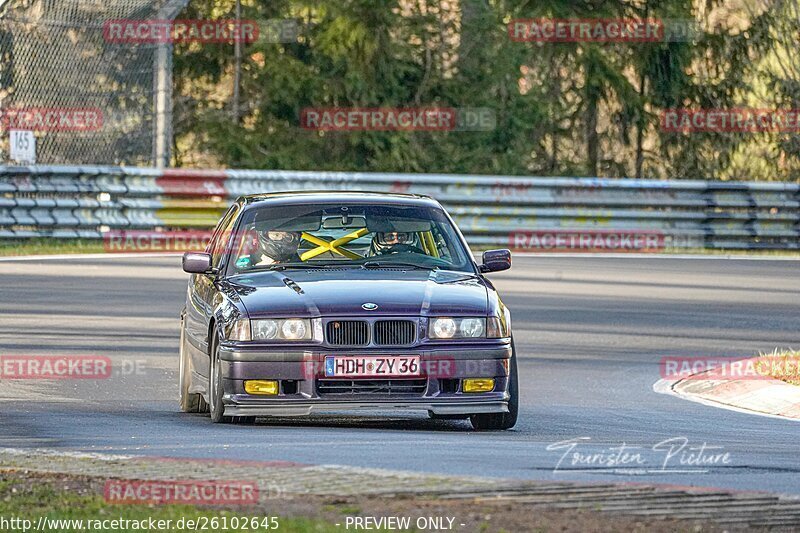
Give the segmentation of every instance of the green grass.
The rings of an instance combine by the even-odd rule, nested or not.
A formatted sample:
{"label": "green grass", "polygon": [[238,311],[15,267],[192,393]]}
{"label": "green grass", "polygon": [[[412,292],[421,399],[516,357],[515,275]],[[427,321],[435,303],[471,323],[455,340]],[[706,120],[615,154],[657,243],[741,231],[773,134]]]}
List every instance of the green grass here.
{"label": "green grass", "polygon": [[35,238],[37,239],[19,240],[0,240],[0,256],[45,255],[66,254],[103,253],[104,249],[102,240],[76,239],[55,239]]}
{"label": "green grass", "polygon": [[760,357],[769,359],[771,362],[775,362],[775,365],[769,364],[770,376],[776,379],[795,385],[800,386],[800,351],[788,350],[781,351],[776,348],[773,352],[760,354]]}
{"label": "green grass", "polygon": [[[122,504],[118,505],[107,504],[101,495],[83,491],[79,493],[55,487],[52,483],[34,478],[30,483],[20,484],[19,479],[14,480],[4,479],[0,473],[0,531],[12,530],[15,524],[1,522],[13,518],[30,520],[29,530],[35,529],[41,516],[54,520],[112,520],[117,519],[138,520],[171,520],[171,528],[159,531],[186,531],[196,529],[185,527],[186,520],[207,521],[207,531],[270,531],[274,529],[264,528],[270,523],[259,522],[258,529],[251,527],[230,528],[232,519],[256,516],[261,520],[266,516],[275,516],[265,512],[256,514],[252,511],[233,511],[206,509],[187,505],[167,505],[159,506]],[[312,532],[318,533],[341,532],[342,528],[332,523],[315,519],[277,517],[278,530],[291,533]],[[74,524],[54,524],[51,520],[49,531],[82,532],[89,530],[84,521],[83,528]],[[128,527],[104,528],[103,531],[147,531],[149,526],[141,529],[130,523]],[[177,529],[180,519],[184,519],[184,529]],[[223,521],[227,517],[229,528],[223,529]]]}

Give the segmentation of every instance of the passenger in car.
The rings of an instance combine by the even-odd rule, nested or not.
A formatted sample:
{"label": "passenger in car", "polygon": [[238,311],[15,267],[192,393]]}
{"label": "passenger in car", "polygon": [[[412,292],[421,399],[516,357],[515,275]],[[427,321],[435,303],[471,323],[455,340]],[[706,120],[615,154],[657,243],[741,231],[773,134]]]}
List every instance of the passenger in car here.
{"label": "passenger in car", "polygon": [[401,253],[413,253],[426,254],[421,248],[417,234],[412,232],[399,232],[394,231],[390,232],[379,232],[374,234],[368,255],[371,256]]}

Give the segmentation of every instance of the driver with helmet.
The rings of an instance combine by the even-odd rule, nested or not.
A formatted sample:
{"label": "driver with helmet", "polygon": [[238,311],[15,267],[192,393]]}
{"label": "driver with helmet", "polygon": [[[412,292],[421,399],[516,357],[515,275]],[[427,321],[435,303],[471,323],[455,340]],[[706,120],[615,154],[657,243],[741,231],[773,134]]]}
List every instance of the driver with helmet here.
{"label": "driver with helmet", "polygon": [[300,244],[301,236],[299,232],[271,230],[257,230],[258,250],[256,250],[256,258],[254,265],[258,266],[290,262],[299,262],[300,258],[297,252]]}
{"label": "driver with helmet", "polygon": [[407,252],[421,252],[415,233],[409,232],[403,232],[392,231],[388,232],[376,232],[373,238],[368,255],[372,256],[379,255],[383,255]]}

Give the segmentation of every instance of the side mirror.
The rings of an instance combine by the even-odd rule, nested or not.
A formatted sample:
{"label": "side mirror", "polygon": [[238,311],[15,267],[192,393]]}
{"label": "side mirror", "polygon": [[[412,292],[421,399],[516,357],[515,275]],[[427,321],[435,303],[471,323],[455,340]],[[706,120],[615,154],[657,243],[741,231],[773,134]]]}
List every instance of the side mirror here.
{"label": "side mirror", "polygon": [[489,250],[482,253],[482,264],[479,268],[482,273],[502,271],[505,270],[510,269],[512,264],[511,255],[511,251],[507,249],[499,249],[495,250]]}
{"label": "side mirror", "polygon": [[188,273],[203,274],[211,272],[211,265],[212,259],[211,254],[202,252],[184,252],[182,260],[182,266],[184,271]]}

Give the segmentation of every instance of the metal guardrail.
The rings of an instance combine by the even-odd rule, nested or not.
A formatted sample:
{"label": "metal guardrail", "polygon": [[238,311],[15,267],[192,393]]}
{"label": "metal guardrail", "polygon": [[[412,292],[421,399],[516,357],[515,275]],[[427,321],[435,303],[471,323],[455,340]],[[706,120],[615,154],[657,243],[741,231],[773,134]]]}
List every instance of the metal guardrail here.
{"label": "metal guardrail", "polygon": [[624,246],[633,235],[658,236],[658,248],[766,249],[796,250],[800,248],[800,184],[703,181],[695,180],[665,181],[591,178],[539,178],[535,177],[288,171],[224,170],[220,171],[82,166],[0,166],[0,238],[102,238],[112,231],[201,229],[212,227],[233,198],[250,193],[301,190],[362,190],[427,194],[443,203],[473,245],[535,249],[587,247],[595,236],[618,243],[621,251],[636,250]]}

